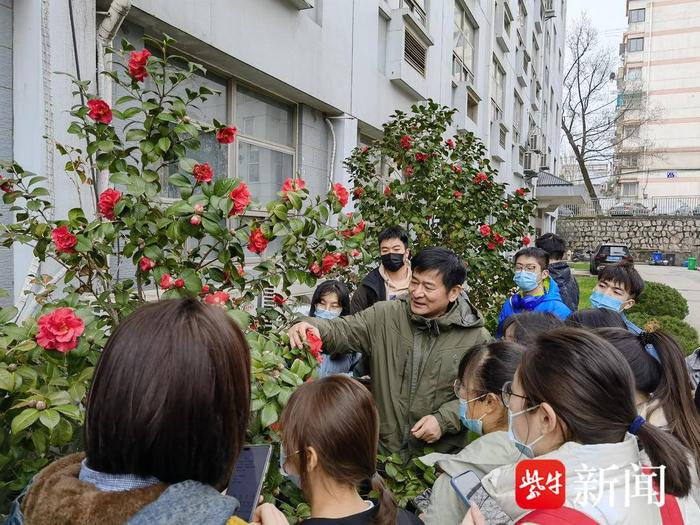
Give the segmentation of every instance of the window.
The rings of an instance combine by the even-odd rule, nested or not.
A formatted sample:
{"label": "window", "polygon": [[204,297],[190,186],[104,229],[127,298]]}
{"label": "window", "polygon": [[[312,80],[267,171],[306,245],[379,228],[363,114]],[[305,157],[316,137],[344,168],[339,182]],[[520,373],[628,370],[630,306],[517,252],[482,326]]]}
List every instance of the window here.
{"label": "window", "polygon": [[533,73],[536,77],[539,75],[540,57],[540,50],[535,37],[533,33],[532,44],[532,62]]}
{"label": "window", "polygon": [[426,72],[427,53],[427,49],[417,36],[416,36],[406,27],[404,34],[404,60],[410,65],[419,73],[424,76]]}
{"label": "window", "polygon": [[239,84],[236,91],[234,120],[240,131],[238,138],[238,151],[237,176],[248,184],[253,197],[257,200],[264,203],[276,198],[276,194],[286,178],[292,177],[294,173],[295,134],[294,130],[295,122],[293,106],[276,100]]}
{"label": "window", "polygon": [[644,40],[643,36],[638,38],[632,38],[628,39],[627,44],[627,52],[638,52],[644,50]]}
{"label": "window", "polygon": [[518,27],[524,32],[526,26],[527,20],[527,12],[523,0],[518,0]]}
{"label": "window", "polygon": [[473,81],[474,62],[475,54],[474,50],[476,39],[476,28],[465,10],[457,0],[455,4],[453,39],[453,77],[456,82],[465,81]]}
{"label": "window", "polygon": [[621,183],[622,193],[622,197],[636,197],[638,193],[638,182],[633,182],[629,183]]}
{"label": "window", "polygon": [[401,0],[401,6],[408,9],[421,21],[424,25],[427,24],[427,19],[426,0]]}
{"label": "window", "polygon": [[492,65],[491,88],[492,100],[496,110],[492,115],[493,119],[500,121],[502,116],[502,109],[504,105],[504,94],[505,74],[496,58],[493,56]]}
{"label": "window", "polygon": [[521,139],[522,116],[523,112],[523,103],[516,91],[514,94],[513,121],[513,143],[519,146]]}
{"label": "window", "polygon": [[637,9],[629,10],[628,17],[628,22],[630,23],[645,22],[645,9],[643,8],[641,9]]}
{"label": "window", "polygon": [[640,133],[640,125],[627,125],[625,126],[624,127],[624,137],[627,138],[638,138]]}
{"label": "window", "polygon": [[385,74],[386,70],[387,44],[388,43],[387,36],[388,36],[389,20],[385,18],[383,13],[380,9],[378,19],[378,37],[377,48],[378,52],[377,63],[378,70],[381,74]]}
{"label": "window", "polygon": [[468,93],[467,100],[467,115],[470,120],[475,123],[478,123],[478,106],[479,102],[472,95]]}
{"label": "window", "polygon": [[542,128],[546,131],[548,123],[548,104],[546,100],[543,102],[542,121]]}
{"label": "window", "polygon": [[506,144],[507,136],[507,130],[503,128],[503,126],[500,127],[499,140],[499,145],[503,148],[505,148]]}
{"label": "window", "polygon": [[627,69],[626,79],[629,80],[637,80],[641,78],[641,72],[642,68],[640,67],[631,67]]}
{"label": "window", "polygon": [[630,109],[637,109],[641,108],[642,102],[642,92],[631,92],[627,93],[618,95],[618,97],[623,97],[623,101],[625,106],[626,106]]}
{"label": "window", "polygon": [[622,167],[627,168],[637,168],[638,166],[639,160],[639,156],[637,155],[626,155],[621,158]]}

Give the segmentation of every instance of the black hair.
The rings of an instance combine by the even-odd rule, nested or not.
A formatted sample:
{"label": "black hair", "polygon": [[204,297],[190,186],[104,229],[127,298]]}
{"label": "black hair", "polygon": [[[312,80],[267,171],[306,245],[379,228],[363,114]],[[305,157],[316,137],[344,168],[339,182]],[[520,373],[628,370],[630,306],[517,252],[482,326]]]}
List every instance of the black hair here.
{"label": "black hair", "polygon": [[554,233],[545,233],[536,239],[535,246],[547,252],[552,259],[559,260],[563,259],[564,253],[566,249],[566,241]]}
{"label": "black hair", "polygon": [[[667,421],[667,429],[679,439],[695,459],[697,472],[700,476],[700,419],[694,406],[691,381],[688,374],[683,352],[677,341],[672,336],[659,332],[643,333],[639,335],[620,329],[601,329],[594,332],[609,342],[622,354],[629,364],[635,379],[635,386],[638,391],[650,396],[653,402],[647,417],[657,409],[661,409]],[[659,358],[658,362],[646,349],[647,344],[652,344]]]}
{"label": "black hair", "polygon": [[324,296],[330,293],[334,293],[337,295],[342,308],[340,316],[344,316],[350,314],[350,299],[348,287],[343,282],[336,280],[327,280],[318,285],[315,290],[311,300],[311,304],[309,312],[309,317],[314,317],[316,310],[316,306]]}
{"label": "black hair", "polygon": [[640,296],[644,288],[644,280],[631,263],[627,261],[620,261],[620,262],[606,266],[602,269],[598,276],[598,282],[604,281],[611,283],[618,283],[622,285],[627,293],[635,300]]}
{"label": "black hair", "polygon": [[520,257],[531,257],[536,259],[542,270],[548,269],[549,263],[549,254],[542,249],[535,247],[528,247],[520,250],[515,254],[513,261],[516,263]]}
{"label": "black hair", "polygon": [[566,320],[565,325],[578,328],[596,329],[601,328],[615,328],[628,329],[621,314],[613,310],[605,308],[590,308],[573,312]]}
{"label": "black hair", "polygon": [[566,326],[562,320],[551,312],[541,312],[531,311],[511,315],[504,321],[503,328],[503,334],[510,326],[514,326],[515,333],[514,334],[516,342],[524,344],[529,340],[537,336],[541,333],[545,333],[551,330]]}
{"label": "black hair", "polygon": [[405,229],[399,226],[395,225],[385,229],[379,234],[378,238],[379,246],[384,241],[392,239],[399,239],[407,249],[409,245],[409,240],[408,235]]}
{"label": "black hair", "polygon": [[431,247],[420,251],[412,260],[412,271],[416,272],[437,271],[441,276],[443,283],[449,292],[453,287],[463,284],[467,276],[466,268],[462,260],[451,250],[441,247]]}

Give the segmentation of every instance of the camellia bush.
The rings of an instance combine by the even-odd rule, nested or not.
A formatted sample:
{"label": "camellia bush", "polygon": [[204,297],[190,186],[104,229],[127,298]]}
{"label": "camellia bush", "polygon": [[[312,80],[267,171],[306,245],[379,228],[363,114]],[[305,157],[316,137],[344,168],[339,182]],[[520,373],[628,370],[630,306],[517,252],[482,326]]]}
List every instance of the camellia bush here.
{"label": "camellia bush", "polygon": [[511,192],[505,184],[496,182],[496,172],[490,165],[485,146],[470,132],[445,139],[445,134],[452,121],[455,110],[428,100],[427,104],[413,105],[411,113],[396,111],[385,125],[383,137],[371,145],[357,148],[346,162],[354,181],[353,198],[367,225],[367,234],[374,236],[388,225],[397,224],[407,229],[413,241],[412,249],[414,253],[427,246],[446,246],[463,258],[469,270],[467,281],[471,298],[493,324],[504,297],[513,287],[511,266],[505,254],[514,252],[531,243],[529,222],[536,205],[528,196],[528,188],[516,188]]}
{"label": "camellia bush", "polygon": [[[147,40],[150,49],[136,50],[125,40],[114,53],[115,70],[105,72],[124,94],[111,105],[91,94],[89,81],[74,81],[80,102],[71,109],[73,144],[56,144],[66,159],[65,170],[75,183],[77,203],[92,195],[94,214],[79,206],[56,218],[44,175],[28,173],[15,162],[0,163],[0,190],[16,219],[0,226],[0,243],[6,247],[29,246],[41,267],[31,279],[30,301],[39,307],[28,314],[11,305],[0,310],[0,418],[5,431],[0,434],[0,513],[39,469],[62,455],[81,449],[85,399],[99,354],[119,321],[147,301],[191,296],[226,309],[244,330],[252,352],[252,410],[248,438],[253,443],[279,442],[278,416],[296,387],[314,378],[321,357],[322,341],[312,339],[305,349],[291,349],[285,332],[296,313],[290,297],[292,286],[314,287],[318,279],[340,277],[352,284],[376,264],[377,249],[367,238],[388,224],[405,224],[415,239],[414,250],[427,245],[447,245],[462,255],[470,268],[471,294],[483,310],[495,305],[494,295],[510,288],[510,269],[503,253],[526,244],[529,215],[533,208],[523,188],[509,195],[503,185],[495,182],[482,145],[470,134],[443,140],[452,113],[432,103],[414,108],[412,116],[397,112],[385,128],[386,138],[371,147],[355,151],[347,163],[354,177],[354,190],[335,183],[325,195],[311,197],[302,178],[288,178],[279,190],[277,200],[256,204],[246,184],[191,158],[206,138],[224,148],[236,140],[236,127],[218,121],[202,122],[190,116],[194,106],[218,94],[205,87],[191,90],[189,79],[204,68],[172,53],[173,40],[166,36],[162,41]],[[404,504],[433,483],[435,472],[416,462],[404,467],[390,457],[380,459],[378,467]],[[309,515],[309,509],[298,490],[272,467],[264,493],[294,521]],[[109,174],[110,187],[95,189],[97,172]],[[271,306],[259,307],[260,297],[274,289]],[[358,212],[341,213],[353,195]],[[163,198],[165,185],[176,188],[177,198]],[[386,175],[376,170],[381,161],[389,167]]]}

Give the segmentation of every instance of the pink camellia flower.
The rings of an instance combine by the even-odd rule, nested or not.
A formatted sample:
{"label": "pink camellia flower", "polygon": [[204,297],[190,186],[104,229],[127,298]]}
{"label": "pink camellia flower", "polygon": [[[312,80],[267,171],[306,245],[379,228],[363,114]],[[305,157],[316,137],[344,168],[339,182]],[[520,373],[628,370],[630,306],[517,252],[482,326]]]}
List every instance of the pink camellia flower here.
{"label": "pink camellia flower", "polygon": [[219,143],[224,144],[228,144],[234,142],[237,133],[237,129],[234,125],[233,127],[225,127],[218,130],[216,134],[216,138]]}
{"label": "pink camellia flower", "polygon": [[199,183],[208,183],[212,181],[213,177],[213,171],[209,163],[205,163],[203,164],[196,164],[193,168],[193,173],[195,180]]}
{"label": "pink camellia flower", "polygon": [[251,201],[251,194],[245,182],[239,182],[239,185],[231,191],[229,196],[233,203],[233,207],[229,213],[229,217],[243,213]]}
{"label": "pink camellia flower", "polygon": [[90,99],[87,103],[89,109],[88,116],[95,121],[104,124],[110,124],[112,120],[113,116],[111,108],[104,100],[98,99]]}
{"label": "pink camellia flower", "polygon": [[75,247],[77,244],[77,237],[70,232],[67,226],[62,226],[55,228],[52,232],[52,239],[55,245],[56,251],[62,253],[75,253]]}
{"label": "pink camellia flower", "polygon": [[251,231],[249,238],[249,242],[247,246],[248,250],[254,253],[260,254],[268,247],[269,241],[265,236],[259,227]]}
{"label": "pink camellia flower", "polygon": [[55,350],[64,353],[68,352],[76,347],[78,343],[78,337],[83,334],[85,327],[83,320],[74,314],[74,310],[69,307],[61,307],[39,318],[38,323],[38,332],[36,338],[37,344],[43,348],[49,350]]}
{"label": "pink camellia flower", "polygon": [[171,276],[167,273],[166,273],[162,275],[160,282],[160,287],[167,290],[173,286],[173,280]]}
{"label": "pink camellia flower", "polygon": [[204,211],[204,206],[202,203],[198,203],[194,205],[194,211],[196,214],[201,215]]}
{"label": "pink camellia flower", "polygon": [[147,62],[152,53],[148,50],[144,49],[141,51],[135,51],[131,52],[129,62],[128,60],[129,73],[132,78],[137,81],[143,81],[148,75],[146,68]]}
{"label": "pink camellia flower", "polygon": [[453,193],[454,197],[459,200],[462,196],[463,194],[460,192],[456,190]]}
{"label": "pink camellia flower", "polygon": [[361,153],[365,154],[369,151],[369,147],[366,145],[362,145],[360,149]]}
{"label": "pink camellia flower", "polygon": [[454,164],[451,166],[451,170],[455,173],[457,174],[461,174],[463,170],[462,165],[460,164]]}
{"label": "pink camellia flower", "polygon": [[455,148],[455,144],[454,140],[450,138],[451,139],[447,139],[446,144],[450,150]]}
{"label": "pink camellia flower", "polygon": [[526,188],[519,188],[516,190],[516,194],[520,197],[524,197],[528,191]]}
{"label": "pink camellia flower", "polygon": [[208,304],[216,305],[221,306],[225,306],[230,300],[230,296],[227,292],[223,291],[218,291],[208,295],[204,298],[204,302]]}
{"label": "pink camellia flower", "polygon": [[203,284],[200,291],[200,294],[204,295],[209,293],[210,289],[210,286],[206,284]]}
{"label": "pink camellia flower", "polygon": [[355,258],[361,255],[361,253],[359,250],[355,249],[353,249],[350,253],[350,255],[354,258]]}
{"label": "pink camellia flower", "polygon": [[310,328],[306,333],[307,341],[309,345],[309,350],[310,352],[318,362],[322,362],[322,341],[319,337],[315,335]]}
{"label": "pink camellia flower", "polygon": [[403,149],[407,150],[411,148],[412,143],[412,139],[409,135],[405,135],[401,137],[400,141],[400,145]]}
{"label": "pink camellia flower", "polygon": [[149,271],[155,267],[156,263],[147,257],[143,256],[139,261],[139,267],[141,271],[145,273]]}
{"label": "pink camellia flower", "polygon": [[481,172],[480,172],[475,175],[473,180],[474,184],[480,185],[481,183],[487,181],[488,177],[485,173]]}
{"label": "pink camellia flower", "polygon": [[190,219],[190,224],[194,226],[197,226],[201,224],[202,220],[201,216],[197,215],[193,215]]}
{"label": "pink camellia flower", "polygon": [[484,236],[485,237],[490,235],[491,231],[490,225],[484,224],[480,226],[479,230],[483,237]]}
{"label": "pink camellia flower", "polygon": [[173,284],[175,288],[181,288],[185,287],[185,283],[184,279],[180,278],[179,278],[175,280]]}
{"label": "pink camellia flower", "polygon": [[427,159],[428,161],[429,156],[427,153],[423,153],[419,152],[420,153],[416,153],[415,158],[417,162],[425,162]]}
{"label": "pink camellia flower", "polygon": [[387,197],[391,196],[392,192],[390,186],[386,186],[384,189],[383,194]]}
{"label": "pink camellia flower", "polygon": [[339,183],[335,183],[332,188],[335,195],[338,199],[340,203],[343,207],[347,205],[349,198],[349,194],[347,190],[343,185]]}
{"label": "pink camellia flower", "polygon": [[114,209],[116,205],[122,197],[122,193],[115,189],[109,188],[101,193],[98,200],[98,208],[101,214],[107,219],[112,220],[115,218]]}
{"label": "pink camellia flower", "polygon": [[297,192],[302,190],[306,188],[306,183],[303,179],[295,178],[287,178],[283,184],[282,189],[281,187],[282,199],[284,200],[288,199],[287,193],[292,192]]}
{"label": "pink camellia flower", "polygon": [[309,271],[314,275],[318,277],[322,276],[323,272],[321,266],[317,263],[319,262],[312,262],[309,267]]}
{"label": "pink camellia flower", "polygon": [[524,246],[528,246],[531,242],[531,240],[529,236],[524,236],[522,239],[522,243]]}

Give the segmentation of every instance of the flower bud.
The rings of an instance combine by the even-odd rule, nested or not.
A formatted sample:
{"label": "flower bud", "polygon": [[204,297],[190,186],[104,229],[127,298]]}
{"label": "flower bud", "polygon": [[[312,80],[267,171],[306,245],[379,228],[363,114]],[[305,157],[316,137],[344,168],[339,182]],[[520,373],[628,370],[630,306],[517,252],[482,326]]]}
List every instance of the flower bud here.
{"label": "flower bud", "polygon": [[13,363],[11,365],[10,363],[7,367],[8,372],[13,372],[17,369],[17,365]]}
{"label": "flower bud", "polygon": [[204,211],[204,205],[200,203],[198,203],[194,205],[194,211],[196,214],[201,215]]}
{"label": "flower bud", "polygon": [[198,215],[193,215],[190,219],[190,224],[194,226],[197,226],[201,224],[202,220],[200,216]]}
{"label": "flower bud", "polygon": [[42,410],[46,409],[47,407],[46,403],[43,401],[39,401],[37,402],[36,403],[36,409],[41,411]]}

